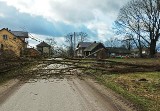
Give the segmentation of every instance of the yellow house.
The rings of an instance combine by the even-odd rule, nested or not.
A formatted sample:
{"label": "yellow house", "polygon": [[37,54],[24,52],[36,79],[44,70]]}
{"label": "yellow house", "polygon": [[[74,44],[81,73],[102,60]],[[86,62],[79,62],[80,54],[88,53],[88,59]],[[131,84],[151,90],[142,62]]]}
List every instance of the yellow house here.
{"label": "yellow house", "polygon": [[24,44],[23,41],[16,36],[12,33],[11,32],[10,30],[4,28],[0,30],[0,48],[1,52],[6,51],[10,51],[14,53],[17,57],[20,57],[23,49],[24,48]]}

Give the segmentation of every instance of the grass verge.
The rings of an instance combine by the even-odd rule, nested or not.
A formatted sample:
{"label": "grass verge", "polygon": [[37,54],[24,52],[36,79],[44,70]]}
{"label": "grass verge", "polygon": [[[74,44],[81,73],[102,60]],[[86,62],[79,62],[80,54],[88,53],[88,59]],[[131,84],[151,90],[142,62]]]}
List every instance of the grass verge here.
{"label": "grass verge", "polygon": [[[159,108],[160,110],[160,73],[158,72],[147,73],[121,74],[103,74],[102,76],[101,72],[99,72],[95,70],[86,70],[85,72],[86,74],[90,74],[93,78],[93,75],[95,79],[107,87],[111,89],[125,98],[135,105],[136,109],[140,111],[160,111]],[[140,80],[144,80],[145,81],[140,81]]]}

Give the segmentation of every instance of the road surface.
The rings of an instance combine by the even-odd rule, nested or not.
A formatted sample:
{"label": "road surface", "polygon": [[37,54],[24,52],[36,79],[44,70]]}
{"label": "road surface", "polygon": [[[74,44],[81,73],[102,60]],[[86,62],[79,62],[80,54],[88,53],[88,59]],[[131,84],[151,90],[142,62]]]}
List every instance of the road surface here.
{"label": "road surface", "polygon": [[[31,79],[24,83],[18,83],[20,84],[14,86],[13,89],[4,94],[2,100],[0,100],[0,111],[133,111],[133,109],[131,108],[117,97],[110,91],[109,91],[95,81],[91,79],[80,79],[77,77],[73,75],[66,76],[60,77],[58,77],[54,76],[50,78],[43,78]],[[57,65],[53,64],[42,69],[57,68],[58,68]],[[65,67],[67,66],[62,66]]]}

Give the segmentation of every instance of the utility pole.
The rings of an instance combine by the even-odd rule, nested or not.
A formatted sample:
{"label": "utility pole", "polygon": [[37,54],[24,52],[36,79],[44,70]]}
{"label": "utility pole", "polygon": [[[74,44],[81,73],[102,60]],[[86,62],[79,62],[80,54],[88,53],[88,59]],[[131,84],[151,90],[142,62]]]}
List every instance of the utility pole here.
{"label": "utility pole", "polygon": [[75,31],[73,35],[74,37],[74,56],[76,53],[76,35]]}
{"label": "utility pole", "polygon": [[74,49],[75,51],[76,43],[76,35],[74,31]]}
{"label": "utility pole", "polygon": [[74,51],[73,46],[73,35],[72,34],[70,35],[71,39],[70,37],[71,42],[70,51],[70,56],[74,57],[73,56],[74,52],[73,49]]}
{"label": "utility pole", "polygon": [[71,39],[71,47],[73,47],[73,43],[72,38],[73,35],[72,34],[70,35]]}

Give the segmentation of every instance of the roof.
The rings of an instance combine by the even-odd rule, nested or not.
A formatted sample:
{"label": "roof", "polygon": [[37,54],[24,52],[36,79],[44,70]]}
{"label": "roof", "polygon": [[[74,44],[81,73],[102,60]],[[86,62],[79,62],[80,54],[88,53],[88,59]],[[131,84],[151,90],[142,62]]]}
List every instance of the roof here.
{"label": "roof", "polygon": [[93,43],[87,47],[84,51],[91,51],[95,48],[100,44],[104,45],[101,43]]}
{"label": "roof", "polygon": [[132,52],[127,49],[122,47],[106,47],[106,49],[108,49],[110,53],[121,53],[128,54]]}
{"label": "roof", "polygon": [[27,51],[32,50],[39,51],[33,48],[27,48],[25,50]]}
{"label": "roof", "polygon": [[77,48],[79,46],[80,47],[84,47],[85,48],[92,44],[92,42],[79,42]]}
{"label": "roof", "polygon": [[43,41],[42,43],[41,41],[41,43],[36,46],[38,47],[52,47],[50,45]]}
{"label": "roof", "polygon": [[11,33],[18,37],[23,37],[28,38],[28,32],[18,31],[11,31]]}
{"label": "roof", "polygon": [[12,33],[10,32],[12,31],[8,30],[8,28],[2,28],[0,31],[5,30],[9,33],[12,34],[12,35],[17,37],[20,41],[24,43],[24,41],[23,41],[18,37]]}

